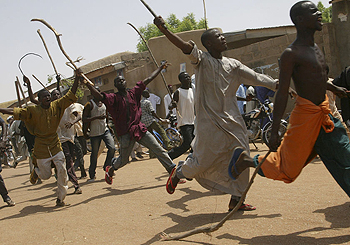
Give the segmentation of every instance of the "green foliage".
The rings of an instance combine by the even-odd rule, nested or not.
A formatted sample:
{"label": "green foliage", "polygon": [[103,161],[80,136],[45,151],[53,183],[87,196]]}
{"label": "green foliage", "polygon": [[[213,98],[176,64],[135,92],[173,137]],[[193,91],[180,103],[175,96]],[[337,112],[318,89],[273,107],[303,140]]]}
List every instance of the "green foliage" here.
{"label": "green foliage", "polygon": [[328,7],[329,8],[323,7],[325,6],[321,3],[323,2],[318,2],[317,7],[322,13],[322,22],[325,23],[330,23],[332,20],[332,6]]}
{"label": "green foliage", "polygon": [[[205,22],[204,18],[203,18],[198,21],[196,21],[195,16],[193,13],[188,13],[188,15],[186,16],[181,20],[178,19],[175,14],[170,14],[168,18],[165,19],[168,29],[174,33],[205,28]],[[147,41],[151,38],[163,35],[156,26],[152,23],[147,23],[145,27],[140,27],[139,30],[142,35],[145,39]],[[140,37],[137,46],[137,52],[141,52],[148,50],[146,46]]]}

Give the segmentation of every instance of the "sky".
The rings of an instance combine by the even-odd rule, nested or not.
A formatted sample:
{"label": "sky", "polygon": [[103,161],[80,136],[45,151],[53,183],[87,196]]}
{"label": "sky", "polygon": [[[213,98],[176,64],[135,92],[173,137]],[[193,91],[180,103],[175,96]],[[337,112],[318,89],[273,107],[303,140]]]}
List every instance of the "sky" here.
{"label": "sky", "polygon": [[[74,60],[81,55],[84,59],[77,65],[80,66],[116,53],[127,51],[136,52],[136,46],[139,39],[138,35],[127,23],[128,21],[138,28],[154,21],[153,17],[139,0],[42,0],[0,0],[0,32],[2,37],[0,43],[0,69],[1,73],[0,84],[0,102],[8,101],[17,99],[14,81],[18,77],[23,88],[22,75],[18,67],[18,62],[23,55],[33,52],[41,55],[43,59],[32,55],[26,56],[21,63],[21,67],[25,75],[30,78],[34,92],[41,89],[41,85],[32,77],[32,73],[46,85],[48,75],[54,75],[55,73],[41,40],[36,29],[40,29],[58,71],[64,77],[69,77],[73,75],[73,70],[66,65],[67,60],[59,49],[55,36],[43,23],[29,21],[34,18],[43,19],[55,28],[58,33],[62,34],[61,39],[62,45],[67,54]],[[259,28],[292,25],[289,16],[289,10],[296,0],[267,0],[263,1],[251,0],[238,1],[230,0],[205,0],[208,24],[209,28],[218,27],[225,32],[231,32],[254,28]],[[144,0],[156,14],[166,18],[172,13],[180,19],[193,12],[197,20],[204,17],[203,0]],[[328,1],[322,0],[324,7],[330,7]]]}

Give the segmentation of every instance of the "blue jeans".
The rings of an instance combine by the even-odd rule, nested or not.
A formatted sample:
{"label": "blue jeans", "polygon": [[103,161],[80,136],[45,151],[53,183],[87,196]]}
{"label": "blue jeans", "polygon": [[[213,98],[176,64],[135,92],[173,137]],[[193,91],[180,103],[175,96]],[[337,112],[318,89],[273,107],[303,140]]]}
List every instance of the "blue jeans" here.
{"label": "blue jeans", "polygon": [[107,148],[108,149],[107,154],[103,168],[105,171],[105,168],[109,165],[111,165],[112,159],[114,156],[116,149],[114,142],[113,136],[109,130],[106,130],[104,134],[90,138],[92,151],[90,156],[90,160],[89,175],[92,180],[95,177],[96,171],[97,162],[98,152],[100,146],[101,140],[103,140]]}
{"label": "blue jeans", "polygon": [[[162,148],[153,135],[148,131],[145,134],[138,142],[139,143],[148,148],[153,152],[161,163],[168,173],[170,173],[172,169],[176,166],[172,161],[164,148]],[[116,170],[126,165],[129,161],[129,157],[133,148],[135,143],[135,139],[131,139],[130,134],[126,134],[118,137],[120,148],[120,154],[118,158],[113,158],[113,169]]]}

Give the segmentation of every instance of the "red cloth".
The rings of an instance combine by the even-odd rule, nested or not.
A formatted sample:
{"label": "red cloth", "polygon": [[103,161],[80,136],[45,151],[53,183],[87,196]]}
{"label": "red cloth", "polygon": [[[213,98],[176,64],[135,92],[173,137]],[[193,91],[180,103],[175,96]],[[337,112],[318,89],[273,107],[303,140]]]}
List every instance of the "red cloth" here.
{"label": "red cloth", "polygon": [[119,137],[128,133],[129,133],[131,138],[133,138],[136,140],[140,140],[147,131],[146,126],[140,121],[142,112],[141,111],[140,103],[141,97],[142,92],[146,87],[142,81],[139,81],[133,88],[127,91],[127,95],[129,107],[129,114],[127,108],[127,100],[123,96],[118,93],[108,93],[101,92],[104,97],[102,101],[106,106],[108,111],[112,117],[115,127],[116,133]]}

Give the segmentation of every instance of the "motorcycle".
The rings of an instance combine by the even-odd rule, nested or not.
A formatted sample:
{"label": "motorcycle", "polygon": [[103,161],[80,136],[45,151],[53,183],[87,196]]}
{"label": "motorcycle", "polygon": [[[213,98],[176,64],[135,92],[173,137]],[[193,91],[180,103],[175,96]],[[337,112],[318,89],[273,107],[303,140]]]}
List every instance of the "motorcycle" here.
{"label": "motorcycle", "polygon": [[12,147],[12,146],[9,139],[7,139],[6,143],[6,147],[0,149],[0,164],[2,164],[9,167],[14,168],[16,168],[18,164],[18,163],[13,152]]}
{"label": "motorcycle", "polygon": [[[262,142],[268,145],[269,139],[271,135],[272,124],[272,120],[273,104],[269,99],[265,100],[263,104],[257,98],[251,98],[258,103],[258,107],[246,113],[242,114],[244,120],[247,128],[249,141],[254,145],[257,150],[258,148],[255,143],[260,137],[262,140]],[[288,123],[286,120],[282,119],[278,133],[281,138],[286,131]],[[243,98],[239,98],[239,100],[246,100]]]}

